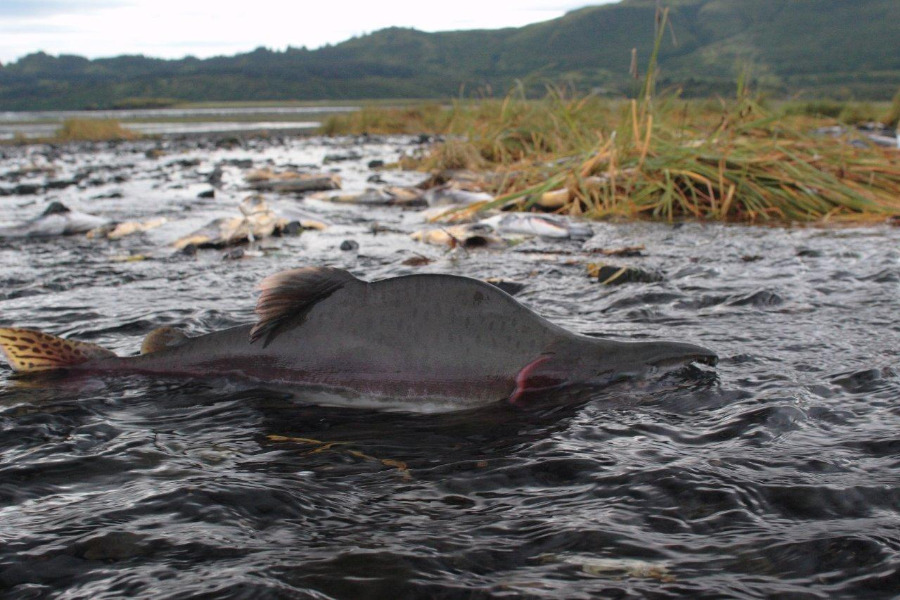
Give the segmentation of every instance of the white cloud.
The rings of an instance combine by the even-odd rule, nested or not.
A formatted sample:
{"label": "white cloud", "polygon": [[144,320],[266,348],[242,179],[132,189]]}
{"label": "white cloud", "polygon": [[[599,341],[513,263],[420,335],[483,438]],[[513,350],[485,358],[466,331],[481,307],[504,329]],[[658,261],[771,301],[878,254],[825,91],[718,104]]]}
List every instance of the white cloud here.
{"label": "white cloud", "polygon": [[[564,12],[593,2],[574,2],[562,0],[455,0],[439,7],[419,0],[384,0],[377,2],[330,0],[315,4],[287,3],[282,0],[258,0],[231,4],[216,0],[96,0],[92,2],[57,0],[2,0],[22,9],[18,14],[7,7],[0,15],[0,61],[8,62],[31,52],[42,50],[51,54],[76,54],[92,57],[138,54],[168,58],[190,55],[202,57],[248,51],[260,46],[279,49],[289,46],[315,48],[391,26],[412,27],[428,31],[519,26],[561,16]],[[30,11],[24,8],[34,2]]]}

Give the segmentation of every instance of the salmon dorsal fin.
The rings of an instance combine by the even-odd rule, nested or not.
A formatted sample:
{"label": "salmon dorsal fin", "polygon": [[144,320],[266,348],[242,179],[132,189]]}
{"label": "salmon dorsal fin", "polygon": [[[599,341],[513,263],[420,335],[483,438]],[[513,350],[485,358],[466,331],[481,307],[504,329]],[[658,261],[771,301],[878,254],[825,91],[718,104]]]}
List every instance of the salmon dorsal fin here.
{"label": "salmon dorsal fin", "polygon": [[183,332],[176,328],[168,326],[163,326],[155,329],[148,334],[143,341],[140,351],[142,355],[160,351],[180,345],[189,339]]}
{"label": "salmon dorsal fin", "polygon": [[289,318],[303,317],[316,303],[326,298],[349,283],[361,281],[345,270],[331,267],[307,267],[277,273],[265,278],[260,285],[262,293],[258,300],[255,311],[259,319],[250,332],[250,343],[266,336],[264,347],[272,340],[278,327]]}
{"label": "salmon dorsal fin", "polygon": [[0,350],[14,371],[26,373],[66,368],[99,358],[116,357],[113,352],[94,344],[65,339],[33,330],[14,328],[0,328]]}

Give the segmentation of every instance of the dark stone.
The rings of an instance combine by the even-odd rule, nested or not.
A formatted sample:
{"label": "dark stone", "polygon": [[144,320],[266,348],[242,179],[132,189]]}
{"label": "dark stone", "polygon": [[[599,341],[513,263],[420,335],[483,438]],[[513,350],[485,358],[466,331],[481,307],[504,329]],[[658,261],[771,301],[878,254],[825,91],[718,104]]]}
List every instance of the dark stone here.
{"label": "dark stone", "polygon": [[384,167],[385,163],[383,160],[378,159],[370,161],[367,165],[369,169],[376,169]]}
{"label": "dark stone", "polygon": [[193,168],[198,166],[202,163],[200,159],[182,159],[169,163],[173,166],[179,166],[183,168]]}
{"label": "dark stone", "polygon": [[198,252],[198,246],[195,244],[188,244],[180,250],[180,254],[187,256],[196,256]]}
{"label": "dark stone", "polygon": [[797,252],[797,257],[805,257],[814,258],[821,257],[822,253],[817,250],[809,248],[800,248]]}
{"label": "dark stone", "polygon": [[356,241],[352,240],[344,240],[340,246],[340,251],[354,251],[359,249],[359,245]]}
{"label": "dark stone", "polygon": [[219,186],[222,181],[223,171],[221,167],[217,165],[210,174],[207,178],[207,183],[214,186]]}
{"label": "dark stone", "polygon": [[60,202],[58,201],[52,201],[47,207],[41,215],[44,216],[55,214],[64,214],[70,212],[70,209]]}
{"label": "dark stone", "polygon": [[227,159],[223,160],[218,164],[223,165],[232,166],[243,169],[249,169],[253,167],[253,159],[239,159],[235,158],[233,159]]}
{"label": "dark stone", "polygon": [[663,281],[663,277],[658,273],[647,271],[633,267],[612,265],[604,264],[606,265],[592,265],[589,269],[590,275],[597,278],[599,282],[605,285],[617,285],[625,283],[649,283]]}
{"label": "dark stone", "polygon": [[46,183],[46,189],[63,189],[70,186],[77,184],[77,181],[73,179],[74,180],[56,180],[50,181]]}
{"label": "dark stone", "polygon": [[235,136],[229,136],[218,139],[215,144],[217,148],[224,149],[232,149],[236,147],[242,147],[244,144],[243,140],[239,137]]}
{"label": "dark stone", "polygon": [[280,232],[281,235],[298,235],[302,232],[303,228],[299,221],[291,221],[282,228]]}
{"label": "dark stone", "polygon": [[197,197],[200,198],[214,198],[215,196],[215,191],[214,189],[211,189],[200,192]]}
{"label": "dark stone", "polygon": [[354,152],[350,152],[345,154],[330,154],[325,156],[323,160],[323,164],[327,164],[337,162],[342,162],[352,160],[358,160],[362,158],[361,154]]}
{"label": "dark stone", "polygon": [[237,260],[243,258],[245,254],[245,249],[238,247],[229,250],[223,254],[223,260]]}
{"label": "dark stone", "polygon": [[368,177],[366,181],[370,183],[375,183],[382,184],[387,183],[382,179],[381,175],[376,173]]}
{"label": "dark stone", "polygon": [[124,194],[120,191],[114,191],[104,194],[100,194],[92,197],[94,199],[120,199],[124,197]]}
{"label": "dark stone", "polygon": [[12,188],[12,194],[17,195],[32,195],[40,193],[43,189],[43,186],[36,184],[19,184]]}

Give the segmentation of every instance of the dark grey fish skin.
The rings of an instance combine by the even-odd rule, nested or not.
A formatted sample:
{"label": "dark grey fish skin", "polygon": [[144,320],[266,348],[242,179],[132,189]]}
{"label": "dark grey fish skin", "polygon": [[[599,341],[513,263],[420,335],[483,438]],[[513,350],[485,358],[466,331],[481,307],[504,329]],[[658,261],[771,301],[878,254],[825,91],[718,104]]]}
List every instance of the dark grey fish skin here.
{"label": "dark grey fish skin", "polygon": [[516,401],[524,391],[601,380],[614,375],[635,374],[653,365],[715,362],[715,353],[696,345],[665,342],[627,343],[577,335],[553,324],[492,285],[466,277],[427,274],[404,276],[368,283],[341,273],[349,279],[325,298],[283,320],[263,339],[250,343],[252,325],[242,326],[189,339],[179,346],[136,357],[93,360],[74,368],[95,372],[129,372],[197,377],[224,376],[252,379],[278,385],[315,385],[406,401],[440,397],[463,407],[510,399]]}

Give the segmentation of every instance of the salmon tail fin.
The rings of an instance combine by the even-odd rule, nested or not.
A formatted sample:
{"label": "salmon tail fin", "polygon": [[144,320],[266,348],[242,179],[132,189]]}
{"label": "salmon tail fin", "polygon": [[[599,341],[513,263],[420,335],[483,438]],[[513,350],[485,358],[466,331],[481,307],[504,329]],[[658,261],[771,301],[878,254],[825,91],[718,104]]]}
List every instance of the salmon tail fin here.
{"label": "salmon tail fin", "polygon": [[113,352],[94,344],[65,339],[33,330],[14,328],[0,328],[0,351],[14,371],[25,373],[62,369],[83,363],[93,359],[117,356]]}

